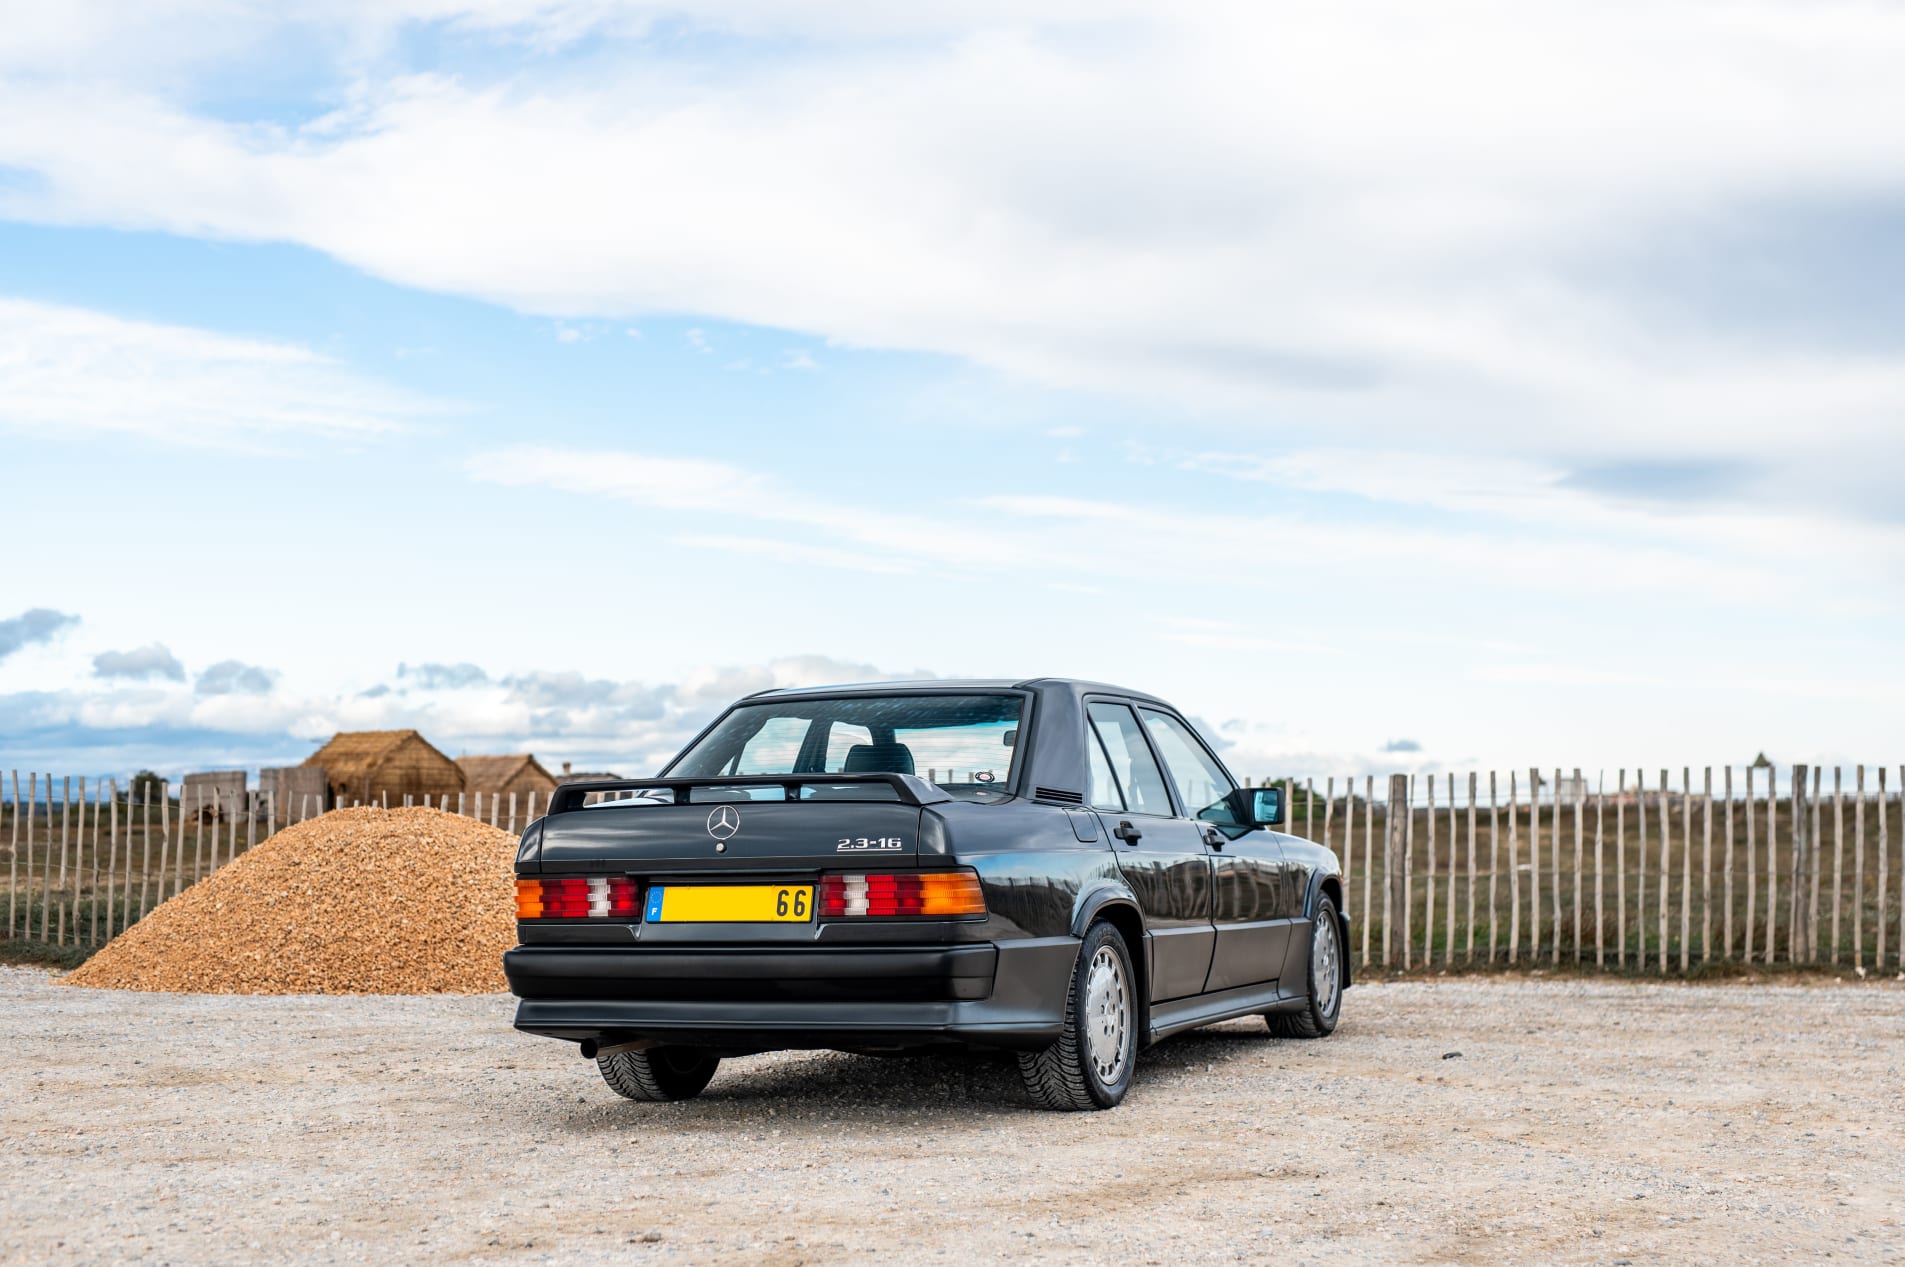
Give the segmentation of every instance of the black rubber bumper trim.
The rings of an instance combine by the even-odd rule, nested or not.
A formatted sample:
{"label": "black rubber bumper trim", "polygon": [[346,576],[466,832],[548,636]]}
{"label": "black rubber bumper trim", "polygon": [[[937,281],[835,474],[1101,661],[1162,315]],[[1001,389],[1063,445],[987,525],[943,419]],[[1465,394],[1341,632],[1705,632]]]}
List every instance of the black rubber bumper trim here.
{"label": "black rubber bumper trim", "polygon": [[[523,1032],[574,1041],[652,1039],[738,1052],[797,1048],[921,1046],[952,1042],[1037,1050],[1059,1038],[1078,940],[1048,937],[983,945],[922,948],[732,949],[714,956],[706,949],[657,951],[639,948],[520,947],[505,954],[506,971],[520,996],[514,1026]],[[720,998],[726,979],[709,973],[740,973],[737,984],[746,990],[786,990],[779,998]],[[976,998],[945,997],[963,983],[979,988]],[[667,981],[646,974],[684,969],[692,975]],[[654,997],[659,988],[673,997]]]}
{"label": "black rubber bumper trim", "polygon": [[520,946],[505,953],[503,965],[513,993],[526,1000],[593,999],[766,1002],[812,1000],[922,1001],[983,999],[991,992],[999,952],[989,945],[924,948],[866,947],[738,948],[698,947],[693,948]]}

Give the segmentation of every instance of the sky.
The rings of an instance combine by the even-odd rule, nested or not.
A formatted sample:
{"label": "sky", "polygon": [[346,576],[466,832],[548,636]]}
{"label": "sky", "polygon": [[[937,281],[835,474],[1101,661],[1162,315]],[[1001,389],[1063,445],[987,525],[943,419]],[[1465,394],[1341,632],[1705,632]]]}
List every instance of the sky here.
{"label": "sky", "polygon": [[1251,3],[472,0],[83,2],[11,13],[0,43],[0,768],[98,774],[286,764],[341,729],[417,727],[449,754],[533,750],[549,765],[651,773],[736,695],[773,686],[912,677],[1088,676],[1162,694],[1195,718],[1239,775],[1316,777],[1520,767],[1618,768],[1898,760],[1905,566],[1905,8],[1886,3]]}

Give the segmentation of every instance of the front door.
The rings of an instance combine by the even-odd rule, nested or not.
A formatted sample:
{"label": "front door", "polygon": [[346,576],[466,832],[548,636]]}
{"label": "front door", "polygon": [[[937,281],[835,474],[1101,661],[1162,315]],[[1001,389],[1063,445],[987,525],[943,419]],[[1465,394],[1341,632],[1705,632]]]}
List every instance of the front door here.
{"label": "front door", "polygon": [[1227,772],[1185,722],[1168,712],[1140,706],[1140,717],[1187,813],[1197,820],[1212,850],[1215,948],[1205,992],[1271,982],[1280,978],[1291,931],[1289,877],[1281,847],[1271,833],[1238,828],[1226,798],[1236,787]]}
{"label": "front door", "polygon": [[1158,1002],[1202,993],[1213,954],[1211,859],[1201,825],[1179,814],[1149,745],[1129,704],[1098,700],[1088,705],[1091,777],[1090,801],[1106,824],[1122,872],[1138,900],[1151,936],[1151,1001]]}

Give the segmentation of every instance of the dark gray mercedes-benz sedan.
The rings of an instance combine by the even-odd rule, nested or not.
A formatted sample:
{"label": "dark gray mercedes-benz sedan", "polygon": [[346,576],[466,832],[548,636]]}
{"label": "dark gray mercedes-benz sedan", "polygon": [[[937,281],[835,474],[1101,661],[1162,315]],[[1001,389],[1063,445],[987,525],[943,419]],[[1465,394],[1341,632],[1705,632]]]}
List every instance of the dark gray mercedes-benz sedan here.
{"label": "dark gray mercedes-benz sedan", "polygon": [[1242,788],[1183,716],[1159,698],[1101,683],[1047,679],[890,683],[762,692],[733,704],[656,778],[566,785],[522,838],[516,863],[519,942],[503,959],[522,1031],[578,1042],[616,1092],[640,1100],[688,1099],[706,1087],[721,1058],[796,1047],[880,1052],[958,1043],[1014,1050],[1032,1101],[1052,1109],[1111,1108],[1127,1094],[1140,1050],[1172,1032],[1256,1013],[1279,1035],[1319,1038],[1335,1029],[1350,970],[1340,867],[1328,849],[1270,830],[1283,820],[1278,788]]}

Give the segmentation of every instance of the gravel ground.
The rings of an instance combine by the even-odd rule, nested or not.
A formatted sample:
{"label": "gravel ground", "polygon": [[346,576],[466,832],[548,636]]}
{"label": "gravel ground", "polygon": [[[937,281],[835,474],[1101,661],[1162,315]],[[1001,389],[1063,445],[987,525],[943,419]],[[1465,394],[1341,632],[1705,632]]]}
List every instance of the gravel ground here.
{"label": "gravel ground", "polygon": [[568,1045],[514,1034],[508,997],[180,996],[53,988],[42,970],[0,969],[0,1136],[9,1142],[0,1206],[0,1260],[8,1263],[405,1261],[619,1263],[1029,1260],[1176,1264],[1223,1260],[1469,1262],[1899,1261],[1905,1251],[1905,989],[1893,983],[1708,986],[1496,979],[1361,985],[1349,993],[1341,1029],[1326,1042],[1276,1040],[1248,1021],[1178,1037],[1145,1056],[1128,1103],[1110,1114],[1051,1115],[1026,1108],[1011,1064],[986,1057],[885,1059],[796,1052],[728,1062],[698,1102],[644,1106],[617,1099]]}

